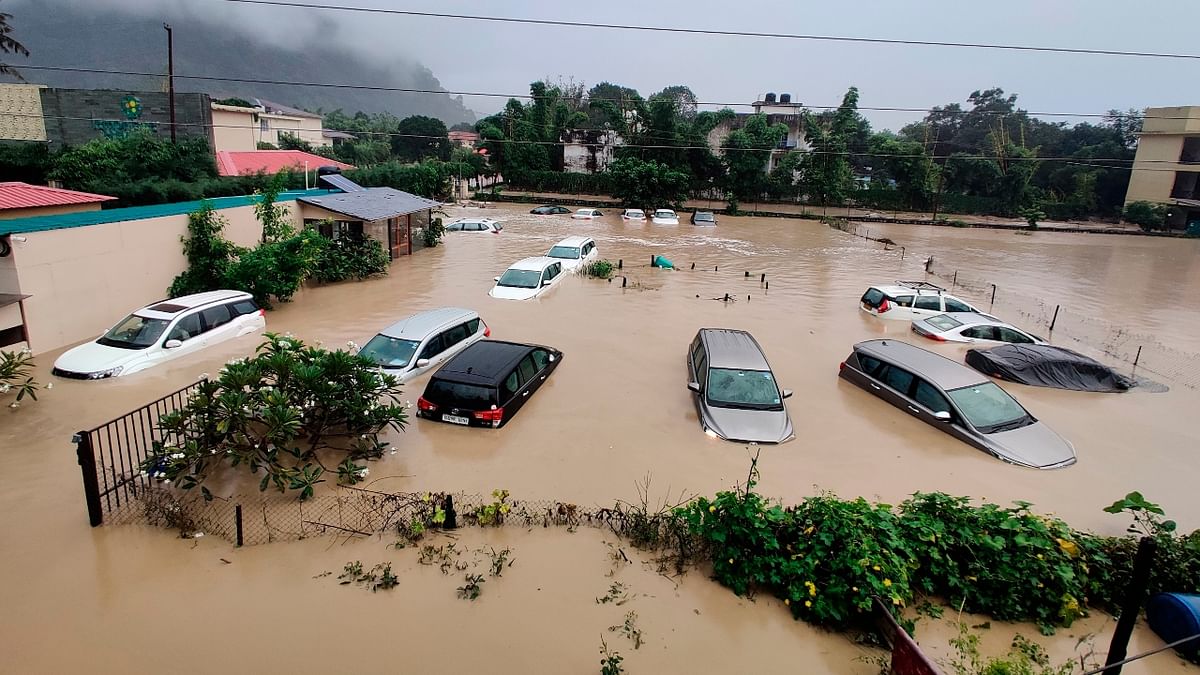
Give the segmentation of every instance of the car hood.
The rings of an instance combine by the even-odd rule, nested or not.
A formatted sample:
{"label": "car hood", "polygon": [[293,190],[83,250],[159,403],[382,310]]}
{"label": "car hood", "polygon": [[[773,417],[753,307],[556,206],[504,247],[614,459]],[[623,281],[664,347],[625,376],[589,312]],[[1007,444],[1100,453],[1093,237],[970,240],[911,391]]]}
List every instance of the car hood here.
{"label": "car hood", "polygon": [[680,223],[678,217],[670,218],[665,218],[655,217],[651,220],[656,224],[672,224],[676,225]]}
{"label": "car hood", "polygon": [[1021,428],[984,435],[997,454],[1003,459],[1025,466],[1037,468],[1058,468],[1068,466],[1076,462],[1075,450],[1072,444],[1040,421]]}
{"label": "car hood", "polygon": [[536,296],[539,290],[538,288],[520,288],[504,286],[495,286],[488,294],[492,297],[500,299],[509,299],[524,300],[532,298]]}
{"label": "car hood", "polygon": [[97,372],[121,366],[125,366],[144,357],[146,349],[134,350],[106,346],[93,341],[78,346],[69,350],[60,356],[54,363],[54,367],[66,371],[84,374]]}
{"label": "car hood", "polygon": [[765,443],[781,443],[790,439],[793,435],[793,428],[786,409],[781,411],[747,410],[713,407],[702,404],[702,415],[705,426],[722,438],[733,441]]}
{"label": "car hood", "polygon": [[561,261],[562,268],[567,271],[574,271],[580,268],[584,263],[584,261],[579,259],[555,259]]}

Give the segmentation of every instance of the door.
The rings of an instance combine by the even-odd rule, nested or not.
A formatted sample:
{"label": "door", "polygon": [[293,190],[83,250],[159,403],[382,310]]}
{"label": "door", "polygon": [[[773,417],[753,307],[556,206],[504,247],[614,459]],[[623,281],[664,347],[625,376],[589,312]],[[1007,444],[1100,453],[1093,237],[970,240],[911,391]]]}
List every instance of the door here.
{"label": "door", "polygon": [[[413,376],[426,372],[435,367],[439,363],[441,355],[443,351],[443,338],[441,332],[429,338],[419,352],[412,371]],[[425,359],[429,360],[428,364],[422,367],[415,365]]]}
{"label": "door", "polygon": [[936,315],[942,313],[942,300],[940,296],[936,295],[917,295],[914,301],[912,312],[914,316],[924,317]]}
{"label": "door", "polygon": [[962,336],[972,342],[981,341],[998,341],[997,331],[997,327],[986,325],[981,326],[975,326],[967,328],[961,331]]}
{"label": "door", "polygon": [[468,345],[467,339],[471,334],[468,324],[464,323],[442,332],[443,350],[439,356],[438,360],[443,361],[448,359],[463,349]]}
{"label": "door", "polygon": [[387,224],[389,235],[389,241],[390,255],[393,260],[405,254],[408,250],[408,231],[402,218],[389,218]]}
{"label": "door", "polygon": [[234,321],[234,316],[229,305],[217,305],[202,310],[200,315],[204,330],[203,336],[204,346],[213,345],[237,337],[240,324]]}
{"label": "door", "polygon": [[513,374],[517,375],[519,379],[519,390],[512,400],[513,411],[519,410],[529,399],[534,391],[536,391],[543,379],[539,379],[540,374],[532,359],[532,353],[524,357],[518,364]]}
{"label": "door", "polygon": [[[987,448],[974,439],[962,425],[961,418],[949,400],[939,389],[923,379],[917,378],[913,391],[913,403],[909,407],[915,416],[932,425],[971,445],[987,450]],[[935,416],[936,412],[948,412],[951,416],[949,421],[938,420]]]}
{"label": "door", "polygon": [[171,360],[195,352],[204,346],[203,329],[199,312],[195,311],[178,319],[168,331],[161,344],[165,345],[169,340],[177,340],[181,341],[181,346],[170,349],[162,348],[158,355],[150,355],[163,360]]}
{"label": "door", "polygon": [[880,367],[876,370],[877,374],[874,378],[879,385],[873,387],[874,391],[883,398],[899,408],[906,409],[911,406],[910,394],[915,378],[913,374],[892,364],[882,363]]}

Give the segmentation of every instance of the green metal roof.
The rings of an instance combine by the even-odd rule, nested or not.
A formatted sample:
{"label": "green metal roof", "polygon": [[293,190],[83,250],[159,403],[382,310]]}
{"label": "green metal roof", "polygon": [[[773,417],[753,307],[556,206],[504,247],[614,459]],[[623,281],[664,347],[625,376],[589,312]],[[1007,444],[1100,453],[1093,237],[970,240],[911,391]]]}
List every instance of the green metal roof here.
{"label": "green metal roof", "polygon": [[[197,210],[207,201],[216,210],[252,205],[258,202],[259,195],[244,195],[242,196],[218,197],[205,200],[80,212],[67,214],[32,217],[0,221],[0,235],[26,233],[62,229],[191,213]],[[283,192],[278,195],[276,202],[294,201],[300,197],[312,197],[330,194],[334,191],[320,189]]]}

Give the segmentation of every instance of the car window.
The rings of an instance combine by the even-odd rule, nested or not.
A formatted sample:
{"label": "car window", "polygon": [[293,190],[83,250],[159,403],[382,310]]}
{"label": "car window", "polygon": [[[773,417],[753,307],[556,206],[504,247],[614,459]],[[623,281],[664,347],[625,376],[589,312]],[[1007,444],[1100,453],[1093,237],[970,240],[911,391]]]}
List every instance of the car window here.
{"label": "car window", "polygon": [[894,299],[896,304],[902,307],[912,307],[913,300],[913,296],[898,296]]}
{"label": "car window", "polygon": [[954,298],[946,296],[945,299],[946,312],[969,312],[973,311],[970,306]]}
{"label": "car window", "polygon": [[495,403],[494,398],[494,389],[491,387],[432,379],[426,389],[423,396],[426,400],[440,406],[452,406],[479,409]]}
{"label": "car window", "polygon": [[914,307],[918,309],[934,310],[941,311],[941,297],[934,295],[929,295],[927,296],[917,296]]}
{"label": "car window", "polygon": [[997,340],[996,329],[994,326],[984,325],[982,326],[975,326],[965,330],[961,333],[966,337],[985,340]]}
{"label": "car window", "polygon": [[947,315],[940,315],[927,318],[925,321],[939,330],[946,331],[963,325],[961,322]]}
{"label": "car window", "polygon": [[780,392],[770,371],[712,368],[710,374],[710,381],[705,393],[708,403],[713,406],[740,409],[783,410]]}
{"label": "car window", "polygon": [[466,327],[467,325],[468,334],[473,335],[478,332],[481,321],[478,317],[467,322]]}
{"label": "car window", "polygon": [[695,359],[694,363],[696,368],[697,377],[702,389],[706,386],[708,378],[707,357],[701,346],[699,352],[699,357]]}
{"label": "car window", "polygon": [[519,364],[518,369],[523,384],[532,380],[536,375],[538,370],[535,366],[531,355],[527,355]]}
{"label": "car window", "polygon": [[994,383],[989,381],[980,384],[952,390],[947,392],[967,420],[982,433],[989,433],[1005,428],[1014,428],[1028,424],[1034,421],[1022,407],[1006,392]]}
{"label": "car window", "polygon": [[380,334],[375,336],[359,351],[359,355],[370,359],[384,368],[402,368],[408,366],[419,345],[418,341],[399,339]]}
{"label": "car window", "polygon": [[534,270],[508,269],[501,277],[496,286],[532,289],[538,286],[540,275]]}
{"label": "car window", "polygon": [[139,316],[135,314],[127,317],[111,329],[102,337],[96,341],[102,345],[127,349],[143,349],[156,343],[168,326],[168,321],[163,319],[153,319]]}
{"label": "car window", "polygon": [[460,342],[467,338],[469,334],[467,330],[466,324],[461,324],[447,330],[442,333],[442,339],[443,349],[448,349],[456,345]]}
{"label": "car window", "polygon": [[548,281],[552,279],[553,277],[552,271],[553,267],[547,267],[543,272],[541,279],[543,283]]}
{"label": "car window", "polygon": [[502,401],[506,401],[513,397],[520,388],[521,384],[517,370],[513,370],[504,381],[502,385]]}
{"label": "car window", "polygon": [[914,377],[911,373],[888,363],[879,377],[882,382],[903,395],[907,395],[911,387]]}
{"label": "car window", "polygon": [[997,327],[998,339],[1002,341],[1010,343],[1025,344],[1034,342],[1028,336],[1018,331],[1005,327]]}
{"label": "car window", "polygon": [[948,400],[937,388],[923,380],[917,380],[917,384],[914,397],[917,402],[933,412],[950,412],[951,410]]}
{"label": "car window", "polygon": [[871,288],[862,296],[861,301],[864,304],[868,306],[878,308],[884,298],[884,293],[878,289]]}
{"label": "car window", "polygon": [[247,299],[232,304],[231,309],[232,313],[237,316],[245,315],[257,312],[259,309],[253,300]]}
{"label": "car window", "polygon": [[549,363],[549,353],[545,350],[541,349],[537,349],[532,352],[533,363],[539,373],[544,370]]}
{"label": "car window", "polygon": [[230,322],[232,318],[228,307],[224,305],[214,306],[201,311],[201,316],[206,331],[214,329]]}
{"label": "car window", "polygon": [[496,222],[491,224],[492,229],[499,231],[503,230],[503,226],[501,222]]}
{"label": "car window", "polygon": [[442,335],[439,334],[432,337],[421,352],[419,359],[431,359],[435,357],[443,351]]}
{"label": "car window", "polygon": [[176,325],[170,331],[166,339],[185,341],[200,334],[202,331],[199,313],[192,313],[180,319]]}
{"label": "car window", "polygon": [[878,378],[880,374],[883,364],[880,360],[860,354],[858,358],[862,372],[870,376]]}
{"label": "car window", "polygon": [[446,228],[447,231],[461,231],[463,227],[463,223],[450,223]]}

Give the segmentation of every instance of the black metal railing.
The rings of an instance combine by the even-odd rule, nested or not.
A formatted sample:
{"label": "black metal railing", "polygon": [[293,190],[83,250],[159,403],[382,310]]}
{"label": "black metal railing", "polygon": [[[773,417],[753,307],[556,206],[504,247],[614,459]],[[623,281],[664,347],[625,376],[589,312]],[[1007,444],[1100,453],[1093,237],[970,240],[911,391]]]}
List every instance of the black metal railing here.
{"label": "black metal railing", "polygon": [[73,438],[81,471],[90,524],[94,527],[103,523],[104,516],[130,503],[150,486],[151,482],[148,476],[143,475],[142,464],[157,442],[163,440],[158,421],[162,415],[181,409],[185,406],[191,394],[203,381],[198,381],[95,428],[78,432]]}

